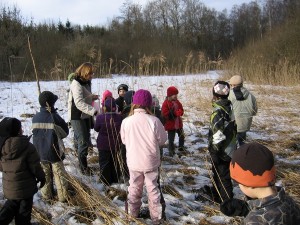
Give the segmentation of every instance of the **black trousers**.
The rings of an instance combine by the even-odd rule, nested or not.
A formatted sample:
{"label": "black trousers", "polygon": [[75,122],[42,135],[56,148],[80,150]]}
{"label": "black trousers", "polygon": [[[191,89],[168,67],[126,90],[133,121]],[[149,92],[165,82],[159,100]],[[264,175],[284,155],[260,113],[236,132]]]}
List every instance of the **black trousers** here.
{"label": "black trousers", "polygon": [[32,197],[28,199],[16,200],[7,200],[4,205],[0,211],[0,224],[3,225],[8,225],[14,218],[15,220],[15,225],[31,225],[31,215],[33,203],[33,197]]}
{"label": "black trousers", "polygon": [[113,151],[105,150],[100,150],[99,153],[100,176],[100,179],[104,184],[109,185],[113,184],[111,183],[116,183],[118,182],[119,168],[119,161],[117,157],[117,152]]}
{"label": "black trousers", "polygon": [[230,175],[229,165],[230,167],[230,161],[225,161],[219,158],[218,160],[214,160],[214,157],[212,157],[213,159],[212,171],[213,173],[213,178],[216,185],[223,201],[227,199],[231,199],[233,196],[233,187]]}
{"label": "black trousers", "polygon": [[184,147],[185,137],[184,132],[182,128],[175,130],[169,130],[168,133],[169,150],[169,154],[170,152],[174,154],[175,152],[174,140],[175,138],[176,133],[177,133],[179,140],[179,148],[183,148]]}

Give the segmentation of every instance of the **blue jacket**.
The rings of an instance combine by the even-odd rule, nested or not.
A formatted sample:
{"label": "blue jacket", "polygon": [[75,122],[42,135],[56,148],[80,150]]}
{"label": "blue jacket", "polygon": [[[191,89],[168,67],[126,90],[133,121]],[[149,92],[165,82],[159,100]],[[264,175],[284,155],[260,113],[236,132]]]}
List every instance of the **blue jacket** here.
{"label": "blue jacket", "polygon": [[62,147],[61,148],[61,143],[63,143],[61,139],[65,138],[69,133],[68,125],[59,115],[54,108],[51,108],[51,114],[45,107],[41,107],[39,112],[34,116],[32,120],[33,138],[33,143],[37,150],[40,156],[42,162],[48,162],[53,163],[61,161],[65,158]]}

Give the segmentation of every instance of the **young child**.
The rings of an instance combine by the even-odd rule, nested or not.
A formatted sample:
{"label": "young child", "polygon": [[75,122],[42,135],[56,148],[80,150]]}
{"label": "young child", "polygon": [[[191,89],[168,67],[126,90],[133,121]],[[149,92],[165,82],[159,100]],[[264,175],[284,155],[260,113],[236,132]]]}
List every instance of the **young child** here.
{"label": "young child", "polygon": [[167,96],[165,100],[162,105],[162,110],[161,108],[163,119],[164,117],[165,122],[164,126],[168,133],[168,140],[169,144],[168,148],[170,156],[174,156],[175,152],[175,149],[174,142],[176,132],[179,138],[179,146],[178,150],[180,151],[184,151],[185,149],[184,144],[185,140],[185,136],[184,134],[182,118],[181,117],[183,116],[184,112],[182,105],[178,99],[177,98],[178,93],[179,93],[177,88],[173,86],[170,86],[167,90]]}
{"label": "young child", "polygon": [[31,215],[33,203],[33,196],[38,190],[37,185],[40,181],[40,188],[44,186],[45,182],[45,175],[41,166],[39,156],[33,144],[30,143],[30,137],[24,136],[22,131],[21,122],[15,118],[5,117],[0,123],[1,138],[0,139],[0,170],[2,173],[2,180],[4,196],[7,200],[0,211],[0,224],[7,225],[15,218],[15,225],[29,225],[31,220]]}
{"label": "young child", "polygon": [[284,192],[284,188],[275,186],[276,176],[275,172],[274,157],[271,151],[267,147],[255,142],[243,145],[233,153],[232,159],[230,165],[230,174],[233,180],[237,182],[242,192],[246,195],[249,200],[247,202],[237,199],[227,200],[221,204],[221,211],[228,216],[245,216],[244,224],[248,225],[253,224],[273,224],[292,225],[300,224],[300,208],[290,196]]}
{"label": "young child", "polygon": [[214,85],[212,92],[213,92],[213,96],[212,103],[213,111],[210,117],[210,125],[208,139],[209,140],[208,147],[209,152],[212,165],[213,179],[213,183],[214,185],[209,194],[212,194],[213,200],[217,202],[220,202],[226,199],[233,197],[233,188],[229,172],[229,166],[231,158],[233,152],[236,148],[236,125],[234,119],[231,102],[228,99],[230,88],[229,84],[224,81],[217,81]]}
{"label": "young child", "polygon": [[120,152],[121,144],[120,134],[120,129],[122,121],[122,116],[116,113],[116,109],[117,107],[114,99],[109,97],[104,103],[104,113],[97,116],[95,125],[94,126],[94,130],[98,133],[97,142],[97,146],[99,154],[100,175],[100,179],[104,184],[109,185],[118,182],[119,171],[120,167],[119,158],[117,157]]}
{"label": "young child", "polygon": [[125,94],[128,90],[128,86],[125,84],[120,84],[117,89],[118,91],[118,95],[119,95],[117,99],[115,100],[118,107],[118,112],[121,113],[122,113],[124,105],[124,98]]}
{"label": "young child", "polygon": [[148,195],[148,199],[150,214],[153,224],[159,224],[163,216],[163,207],[161,203],[161,193],[158,186],[159,168],[161,163],[160,158],[160,146],[164,144],[167,139],[167,135],[162,124],[158,118],[152,115],[150,110],[152,105],[152,97],[150,92],[146,90],[140,89],[134,93],[131,111],[129,116],[123,120],[120,131],[123,144],[126,145],[127,164],[129,169],[130,176],[128,192],[128,206],[129,214],[133,217],[137,218],[142,203],[141,201],[144,183],[145,183]]}
{"label": "young child", "polygon": [[32,120],[33,143],[37,150],[41,159],[41,164],[46,176],[46,185],[41,189],[41,193],[44,200],[53,200],[54,196],[54,189],[53,184],[55,184],[59,202],[66,202],[68,197],[68,188],[67,173],[64,166],[63,161],[65,157],[64,151],[64,147],[62,139],[66,137],[69,133],[68,125],[57,112],[57,109],[54,108],[55,103],[58,99],[58,96],[49,91],[43,91],[39,96],[39,102],[41,107],[39,112],[35,114]]}

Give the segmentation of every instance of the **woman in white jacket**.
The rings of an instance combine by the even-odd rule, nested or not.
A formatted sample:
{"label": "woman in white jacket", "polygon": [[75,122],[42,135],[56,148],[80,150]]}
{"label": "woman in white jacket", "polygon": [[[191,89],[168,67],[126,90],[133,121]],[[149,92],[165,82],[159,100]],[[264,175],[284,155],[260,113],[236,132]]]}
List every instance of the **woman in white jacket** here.
{"label": "woman in white jacket", "polygon": [[146,90],[141,89],[134,93],[132,104],[131,111],[128,117],[123,120],[121,127],[121,138],[126,147],[126,158],[130,176],[128,192],[128,209],[131,216],[135,218],[137,217],[142,203],[141,201],[144,182],[147,189],[150,214],[153,224],[160,224],[162,217],[162,213],[161,194],[158,183],[159,171],[159,167],[161,163],[160,156],[160,146],[166,142],[167,138],[167,134],[160,120],[152,114],[150,110],[152,105],[152,97],[150,92]]}
{"label": "woman in white jacket", "polygon": [[98,95],[93,95],[91,92],[91,81],[94,74],[93,71],[93,65],[87,61],[77,68],[75,74],[74,78],[70,85],[70,89],[68,101],[68,116],[70,121],[73,128],[75,140],[77,145],[77,149],[79,164],[80,169],[82,173],[90,176],[91,172],[87,164],[88,149],[90,141],[90,130],[92,127],[92,117],[98,113],[92,106],[92,101],[98,99]]}

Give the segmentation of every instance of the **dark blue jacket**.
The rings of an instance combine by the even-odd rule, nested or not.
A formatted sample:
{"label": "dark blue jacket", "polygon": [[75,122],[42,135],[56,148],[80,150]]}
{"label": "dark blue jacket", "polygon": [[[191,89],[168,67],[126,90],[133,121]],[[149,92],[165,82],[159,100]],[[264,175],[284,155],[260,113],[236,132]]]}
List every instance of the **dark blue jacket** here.
{"label": "dark blue jacket", "polygon": [[37,150],[40,156],[42,162],[48,162],[53,163],[61,161],[65,158],[64,154],[60,150],[59,143],[59,139],[65,138],[69,133],[68,125],[59,115],[54,108],[51,108],[51,114],[45,107],[41,107],[39,112],[34,116],[32,120],[33,136],[33,143]]}

